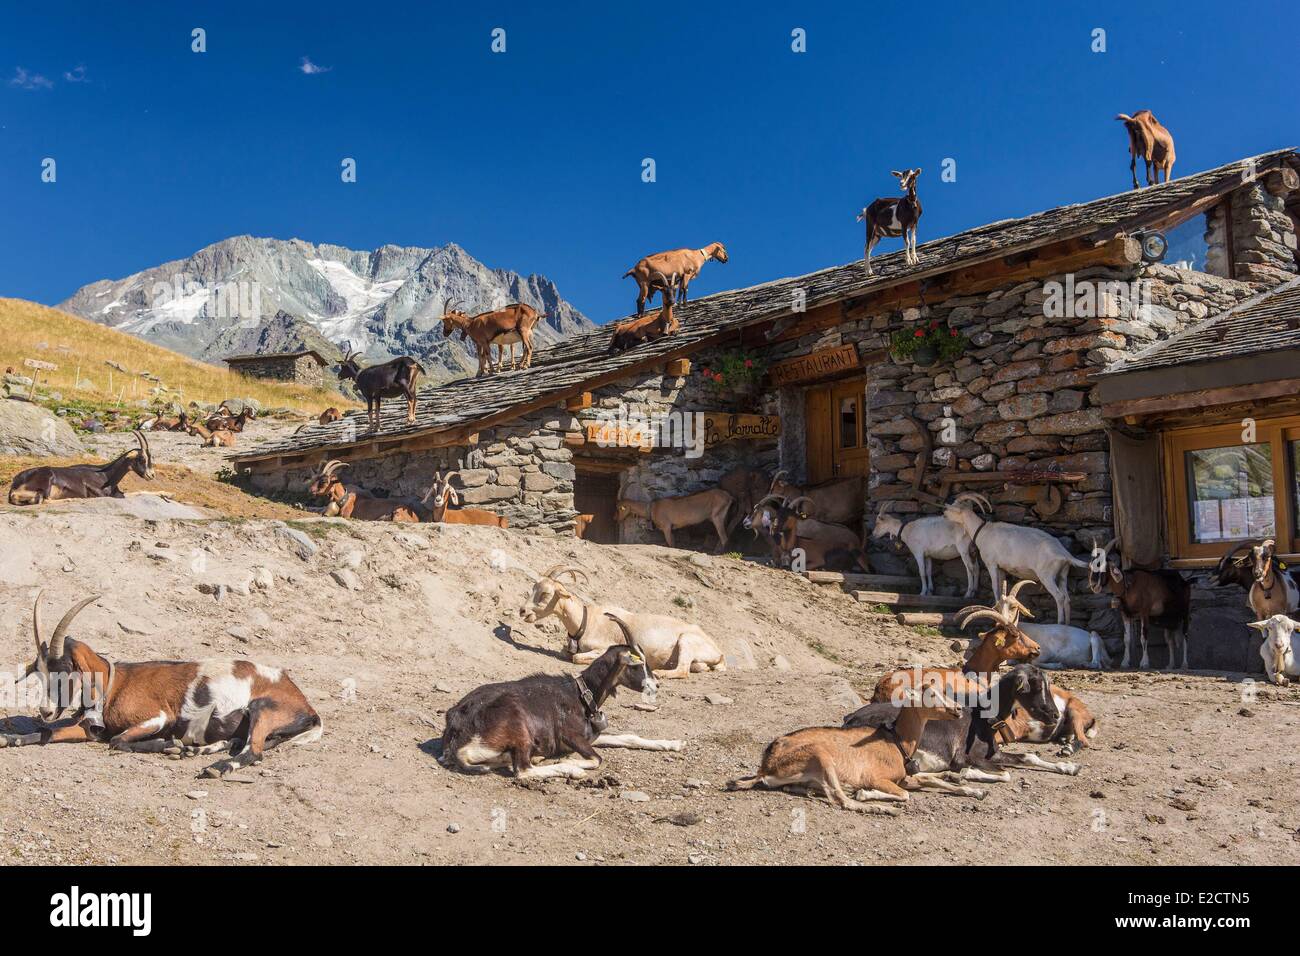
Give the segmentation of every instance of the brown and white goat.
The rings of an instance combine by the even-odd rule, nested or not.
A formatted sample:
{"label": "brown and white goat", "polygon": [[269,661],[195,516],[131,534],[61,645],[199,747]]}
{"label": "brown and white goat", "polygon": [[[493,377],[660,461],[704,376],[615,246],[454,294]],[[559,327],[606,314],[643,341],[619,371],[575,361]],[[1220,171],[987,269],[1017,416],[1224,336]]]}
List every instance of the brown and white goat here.
{"label": "brown and white goat", "polygon": [[129,471],[150,482],[155,478],[147,439],[142,431],[133,432],[138,447],[128,450],[105,465],[40,466],[20,471],[12,480],[7,499],[11,505],[31,505],[53,500],[104,497],[125,498],[119,485]]}
{"label": "brown and white goat", "polygon": [[238,415],[232,415],[223,405],[223,410],[213,414],[206,420],[205,425],[209,432],[226,431],[238,433],[243,431],[246,423],[249,419],[256,418],[256,413],[251,406],[245,405]]}
{"label": "brown and white goat", "polygon": [[[603,746],[662,751],[681,751],[681,740],[647,740],[634,735],[606,735],[608,721],[601,708],[620,686],[652,697],[658,688],[644,656],[626,625],[613,615],[608,615],[623,631],[627,643],[610,646],[578,675],[537,674],[520,680],[484,685],[472,691],[447,711],[439,761],[446,767],[479,774],[507,766],[518,779],[582,778],[603,764],[594,748]],[[542,762],[575,754],[579,757],[548,764]]]}
{"label": "brown and white goat", "polygon": [[813,506],[812,500],[805,496],[792,501],[785,501],[769,494],[757,504],[745,521],[745,526],[757,534],[762,532],[770,541],[773,567],[790,567],[796,552],[802,552],[804,570],[852,570],[857,568],[869,573],[871,569],[858,536],[846,527],[814,519],[805,509]]}
{"label": "brown and white goat", "polygon": [[420,518],[416,503],[402,499],[386,499],[376,498],[358,489],[346,486],[338,476],[337,471],[350,465],[338,460],[325,461],[308,479],[308,493],[314,497],[322,497],[327,499],[323,514],[328,517],[343,517],[357,520],[388,521],[403,523],[418,523]]}
{"label": "brown and white goat", "polygon": [[[917,749],[928,720],[956,720],[963,710],[940,687],[928,686],[922,689],[904,688],[890,700],[873,706],[892,711],[876,722],[881,726],[862,728],[810,727],[779,737],[764,749],[758,774],[729,781],[727,790],[776,789],[794,787],[804,791],[820,791],[826,799],[842,809],[896,815],[895,809],[875,806],[875,802],[906,802],[913,790],[938,790],[982,799],[986,792],[952,782],[956,774],[908,774],[907,765]],[[845,791],[855,792],[851,800]]]}
{"label": "brown and white goat", "polygon": [[916,190],[916,180],[922,171],[919,167],[901,172],[892,170],[891,174],[899,179],[900,187],[906,195],[898,198],[877,198],[857,215],[857,221],[865,222],[866,236],[864,254],[867,275],[872,275],[871,251],[881,238],[902,236],[905,240],[905,262],[910,265],[919,264],[919,257],[916,251],[917,225],[923,211]]}
{"label": "brown and white goat", "polygon": [[[1107,590],[1114,596],[1114,602],[1120,613],[1124,629],[1124,653],[1120,667],[1130,667],[1133,629],[1136,624],[1142,650],[1139,668],[1149,669],[1148,631],[1152,623],[1166,631],[1168,656],[1166,669],[1173,670],[1177,665],[1176,644],[1181,631],[1182,653],[1182,669],[1188,669],[1188,638],[1191,604],[1191,583],[1174,570],[1121,569],[1121,557],[1116,548],[1118,538],[1112,538],[1102,550],[1103,562],[1101,570],[1089,565],[1089,588],[1095,595]],[[1098,547],[1093,539],[1094,554]]]}
{"label": "brown and white goat", "polygon": [[[66,635],[75,616],[99,595],[85,598],[66,612],[45,644],[38,591],[33,611],[36,657],[24,676],[37,675],[41,696],[38,711],[44,727],[26,734],[0,734],[0,747],[100,741],[107,740],[113,750],[190,755],[230,751],[231,756],[206,768],[201,775],[214,778],[261,761],[264,751],[285,742],[308,743],[320,739],[323,722],[285,671],[242,660],[180,662],[112,663],[84,643]],[[74,722],[51,726],[66,714]]]}
{"label": "brown and white goat", "polygon": [[[621,607],[584,600],[570,589],[570,582],[589,584],[587,573],[578,567],[557,565],[546,572],[534,582],[529,601],[518,613],[526,623],[536,623],[553,614],[560,620],[568,638],[567,648],[572,662],[580,664],[590,663],[611,646],[625,641],[621,633],[624,627],[629,628],[657,679],[684,679],[693,673],[726,671],[725,657],[713,639],[700,626],[665,615],[632,613]],[[622,625],[617,630],[609,625],[615,614]]]}
{"label": "brown and white goat", "polygon": [[[513,344],[521,344],[523,349],[521,368],[530,368],[533,351],[532,338],[534,329],[543,316],[537,309],[525,303],[516,303],[471,317],[450,301],[445,305],[442,319],[444,336],[448,337],[456,331],[460,332],[462,339],[468,338],[474,345],[479,363],[478,376],[497,371],[502,367],[502,347],[509,347],[511,356],[511,369],[515,368]],[[492,363],[491,350],[493,346],[497,347],[497,364]]]}
{"label": "brown and white goat", "polygon": [[664,289],[663,303],[658,315],[634,319],[615,325],[608,349],[609,353],[621,352],[642,344],[673,334],[679,330],[680,325],[673,314],[669,280],[657,272],[653,280]]}
{"label": "brown and white goat", "polygon": [[[425,504],[431,504],[432,512],[429,520],[440,523],[497,527],[502,528],[508,527],[508,519],[487,510],[468,508],[459,508],[460,500],[458,492],[451,484],[451,478],[459,476],[459,471],[451,471],[444,476],[439,472],[435,472],[432,485],[421,501]],[[458,508],[450,508],[452,504]]]}
{"label": "brown and white goat", "polygon": [[708,521],[712,523],[719,537],[719,542],[716,553],[723,553],[729,539],[726,518],[735,501],[730,494],[718,488],[714,488],[682,496],[658,499],[643,502],[620,497],[617,501],[615,519],[620,522],[631,515],[647,519],[663,534],[668,547],[674,547],[673,529],[688,527]]}
{"label": "brown and white goat", "polygon": [[[711,259],[725,264],[729,259],[723,243],[714,242],[700,249],[682,248],[645,256],[622,276],[632,276],[638,285],[637,316],[643,315],[646,302],[656,290],[661,291],[662,301],[666,303],[675,296],[680,304],[687,301],[689,284],[698,274],[704,263]],[[661,284],[653,281],[657,274],[665,278]]]}
{"label": "brown and white goat", "polygon": [[1267,539],[1251,547],[1251,566],[1253,581],[1246,599],[1258,621],[1278,614],[1294,613],[1300,606],[1300,587],[1275,557],[1275,539]]}
{"label": "brown and white goat", "polygon": [[1136,163],[1139,156],[1144,159],[1147,186],[1158,184],[1160,172],[1164,172],[1165,182],[1170,181],[1175,160],[1175,149],[1172,135],[1168,129],[1158,122],[1150,110],[1143,109],[1130,116],[1121,112],[1114,118],[1124,123],[1129,136],[1130,166],[1134,189],[1140,188],[1136,173]]}

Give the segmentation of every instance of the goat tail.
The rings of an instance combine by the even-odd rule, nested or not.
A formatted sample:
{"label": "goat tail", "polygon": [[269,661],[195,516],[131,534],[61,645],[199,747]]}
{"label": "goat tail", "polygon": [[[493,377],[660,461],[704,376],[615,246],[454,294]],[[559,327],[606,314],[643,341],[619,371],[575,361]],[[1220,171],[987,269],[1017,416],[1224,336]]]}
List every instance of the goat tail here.
{"label": "goat tail", "polygon": [[1069,555],[1068,560],[1070,566],[1077,568],[1085,569],[1090,567],[1090,561],[1078,558]]}
{"label": "goat tail", "polygon": [[627,277],[634,276],[636,270],[634,266],[624,273],[621,278],[625,278]]}

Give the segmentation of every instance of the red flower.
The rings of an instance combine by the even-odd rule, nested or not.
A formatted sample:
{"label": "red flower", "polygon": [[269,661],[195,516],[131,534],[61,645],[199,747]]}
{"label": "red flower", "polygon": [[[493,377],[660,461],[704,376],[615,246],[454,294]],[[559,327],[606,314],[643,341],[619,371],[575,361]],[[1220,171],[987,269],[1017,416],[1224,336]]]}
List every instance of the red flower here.
{"label": "red flower", "polygon": [[950,337],[957,337],[958,333],[955,329],[951,329],[949,330],[950,334]]}
{"label": "red flower", "polygon": [[720,372],[714,375],[715,381],[720,383],[723,381],[724,377]]}
{"label": "red flower", "polygon": [[749,359],[745,359],[745,368],[753,368],[753,361]]}
{"label": "red flower", "polygon": [[930,329],[933,331],[938,329],[938,325],[937,320],[936,322],[932,322],[930,325]]}
{"label": "red flower", "polygon": [[705,367],[702,372],[705,377],[711,377],[712,373],[709,368]]}
{"label": "red flower", "polygon": [[924,331],[918,328],[914,334],[916,338],[924,338]]}

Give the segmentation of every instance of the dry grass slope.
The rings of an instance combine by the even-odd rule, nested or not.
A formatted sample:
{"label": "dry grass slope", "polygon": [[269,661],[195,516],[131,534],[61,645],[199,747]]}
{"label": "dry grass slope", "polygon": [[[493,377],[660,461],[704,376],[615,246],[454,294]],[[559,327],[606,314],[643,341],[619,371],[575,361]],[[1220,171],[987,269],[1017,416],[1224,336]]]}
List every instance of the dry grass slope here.
{"label": "dry grass slope", "polygon": [[[59,391],[66,397],[102,403],[148,399],[155,384],[137,373],[150,371],[169,388],[181,392],[178,400],[216,403],[231,397],[251,397],[266,407],[287,407],[315,415],[327,406],[356,407],[335,390],[250,379],[198,361],[65,312],[18,299],[0,298],[0,368],[12,366],[18,374],[31,375],[31,370],[23,367],[24,358],[57,363],[57,371],[39,373],[39,384]],[[133,373],[126,375],[106,364],[111,361]],[[77,389],[77,375],[88,387]]]}

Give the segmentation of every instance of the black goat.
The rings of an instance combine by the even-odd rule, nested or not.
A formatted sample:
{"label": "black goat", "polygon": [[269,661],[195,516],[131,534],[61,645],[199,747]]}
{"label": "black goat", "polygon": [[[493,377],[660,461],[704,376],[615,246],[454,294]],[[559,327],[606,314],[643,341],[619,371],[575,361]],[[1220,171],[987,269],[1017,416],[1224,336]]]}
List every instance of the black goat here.
{"label": "black goat", "polygon": [[24,470],[12,479],[8,500],[11,505],[39,504],[48,500],[103,497],[125,497],[118,485],[130,470],[146,480],[154,480],[150,451],[143,432],[137,429],[134,434],[138,445],[104,465],[83,464],[67,466],[40,466]]}
{"label": "black goat", "polygon": [[[620,686],[651,695],[658,689],[643,652],[636,646],[627,625],[612,613],[606,615],[622,629],[627,644],[611,646],[578,675],[534,675],[519,680],[485,685],[474,689],[447,712],[440,759],[443,766],[478,773],[509,765],[516,779],[538,779],[554,777],[580,778],[603,763],[594,746],[616,746],[658,750],[681,750],[681,741],[649,741],[630,735],[604,735],[608,722],[600,707]],[[536,761],[576,754],[582,759],[535,765]]]}
{"label": "black goat", "polygon": [[[997,745],[998,732],[1007,722],[1018,703],[1032,719],[1048,726],[1055,726],[1060,721],[1060,712],[1054,699],[1050,682],[1041,669],[1029,664],[1018,664],[992,684],[994,707],[991,717],[973,702],[963,708],[963,716],[953,721],[934,721],[927,723],[916,750],[906,766],[909,775],[920,773],[954,774],[954,778],[984,782],[1007,782],[1010,778],[1007,767],[1031,768],[1072,775],[1079,771],[1074,763],[1046,761],[1036,755],[1004,752]],[[844,718],[843,727],[880,726],[893,719],[898,711],[892,704],[871,703]]]}
{"label": "black goat", "polygon": [[341,362],[337,373],[340,380],[352,379],[358,392],[366,399],[369,431],[379,430],[379,415],[381,399],[403,395],[407,402],[407,423],[414,423],[417,397],[416,382],[419,375],[424,373],[422,366],[415,360],[406,356],[395,358],[381,364],[362,369],[356,360],[360,353],[349,351]]}

